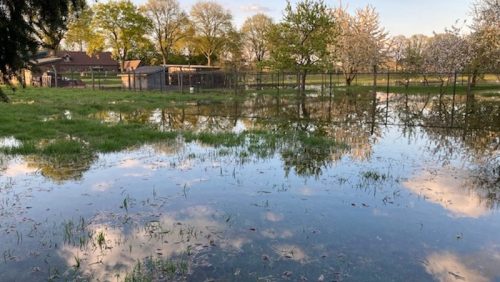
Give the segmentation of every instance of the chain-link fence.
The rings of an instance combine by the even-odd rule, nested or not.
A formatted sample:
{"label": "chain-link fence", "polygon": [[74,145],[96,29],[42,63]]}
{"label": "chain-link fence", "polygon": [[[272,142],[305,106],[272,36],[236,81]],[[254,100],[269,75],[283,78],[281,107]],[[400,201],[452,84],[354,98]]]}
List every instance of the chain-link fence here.
{"label": "chain-link fence", "polygon": [[[157,67],[156,71],[144,72],[133,70],[121,73],[115,70],[110,70],[97,66],[77,66],[73,69],[67,69],[61,72],[51,71],[31,75],[31,80],[26,83],[33,86],[61,87],[142,91],[154,90],[159,91],[176,91],[184,93],[220,92],[231,93],[239,93],[245,91],[292,89],[299,89],[302,85],[300,73],[285,71],[246,71],[224,70],[197,71],[195,70],[168,72],[166,68]],[[458,73],[405,72],[383,71],[346,74],[339,71],[326,70],[322,72],[307,73],[305,81],[305,89],[323,91],[328,91],[337,87],[365,87],[369,86],[384,87],[403,87],[407,88],[428,87],[474,86],[500,86],[500,73],[489,73],[475,76],[468,73]]]}

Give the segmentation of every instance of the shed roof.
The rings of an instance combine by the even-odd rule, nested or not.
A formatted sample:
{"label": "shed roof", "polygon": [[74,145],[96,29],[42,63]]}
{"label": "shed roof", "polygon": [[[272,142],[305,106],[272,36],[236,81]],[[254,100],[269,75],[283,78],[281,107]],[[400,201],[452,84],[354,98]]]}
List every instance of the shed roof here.
{"label": "shed roof", "polygon": [[124,69],[127,70],[136,70],[141,64],[141,60],[126,60],[128,61],[124,61]]}
{"label": "shed roof", "polygon": [[151,74],[163,71],[164,68],[160,66],[144,66],[137,68],[135,71],[136,74]]}
{"label": "shed roof", "polygon": [[217,66],[198,65],[189,65],[171,64],[166,64],[165,67],[170,68],[168,67],[173,67],[189,69],[221,69],[221,67]]}
{"label": "shed roof", "polygon": [[119,73],[118,76],[126,76],[134,74],[135,75],[146,76],[152,74],[158,73],[163,71],[164,68],[160,66],[144,66],[140,67],[135,70]]}

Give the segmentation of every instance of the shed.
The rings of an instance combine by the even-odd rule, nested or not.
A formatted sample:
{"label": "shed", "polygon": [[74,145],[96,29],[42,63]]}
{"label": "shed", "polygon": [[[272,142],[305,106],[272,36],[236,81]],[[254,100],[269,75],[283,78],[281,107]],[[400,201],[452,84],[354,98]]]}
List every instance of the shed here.
{"label": "shed", "polygon": [[221,67],[216,66],[194,65],[175,65],[172,64],[163,66],[166,68],[167,78],[167,84],[182,87],[181,85],[202,87],[205,88],[212,88],[223,87],[225,80],[225,74],[221,71]]}
{"label": "shed", "polygon": [[138,68],[134,71],[120,74],[117,76],[121,77],[122,82],[122,86],[129,89],[148,90],[160,90],[164,89],[166,85],[165,80],[165,71],[164,67],[158,66],[143,66]]}

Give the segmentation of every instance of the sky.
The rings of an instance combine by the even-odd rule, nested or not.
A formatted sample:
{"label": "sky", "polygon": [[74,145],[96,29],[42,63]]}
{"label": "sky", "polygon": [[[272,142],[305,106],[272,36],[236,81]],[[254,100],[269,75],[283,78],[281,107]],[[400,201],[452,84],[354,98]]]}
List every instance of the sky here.
{"label": "sky", "polygon": [[[338,6],[340,2],[351,10],[364,7],[369,4],[374,6],[380,17],[381,24],[391,36],[400,35],[409,36],[415,34],[420,34],[431,35],[434,31],[438,33],[443,32],[446,27],[450,27],[459,19],[462,26],[465,19],[468,23],[471,21],[470,9],[474,0],[325,0],[325,3],[330,6]],[[271,16],[277,23],[282,17],[282,12],[286,4],[286,0],[215,0],[225,8],[231,11],[234,18],[234,24],[239,28],[246,18],[256,13],[261,12]],[[198,0],[178,0],[182,8],[189,12],[190,8]],[[133,0],[134,3],[139,5],[144,4],[148,0]],[[298,0],[290,0],[293,4]]]}

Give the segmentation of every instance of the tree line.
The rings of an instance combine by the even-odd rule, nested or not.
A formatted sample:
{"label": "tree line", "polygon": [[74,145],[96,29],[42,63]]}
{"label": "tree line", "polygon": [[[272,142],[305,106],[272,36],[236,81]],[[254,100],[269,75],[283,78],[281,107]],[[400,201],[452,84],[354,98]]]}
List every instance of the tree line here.
{"label": "tree line", "polygon": [[[299,76],[298,82],[304,87],[307,74],[314,71],[333,70],[342,72],[348,86],[354,80],[358,73],[370,71],[381,67],[409,73],[452,73],[456,71],[470,72],[473,81],[485,71],[498,73],[500,69],[500,4],[498,0],[476,0],[471,10],[473,17],[472,23],[466,23],[472,31],[467,34],[457,25],[430,36],[419,35],[390,37],[380,24],[379,16],[374,7],[367,6],[350,13],[346,6],[330,7],[321,0],[301,0],[293,6],[288,0],[281,20],[276,23],[266,14],[257,14],[246,19],[240,29],[234,26],[232,13],[216,2],[202,0],[193,5],[189,11],[184,11],[177,0],[150,0],[142,6],[137,6],[128,0],[111,0],[90,6],[83,0],[29,1],[0,0],[0,36],[5,45],[0,46],[0,72],[5,76],[13,76],[21,67],[28,67],[38,48],[56,51],[63,45],[67,48],[85,51],[90,54],[110,49],[123,70],[123,61],[130,59],[141,59],[147,64],[217,64],[231,69],[250,68],[295,71]],[[12,58],[11,52],[18,52]]]}

